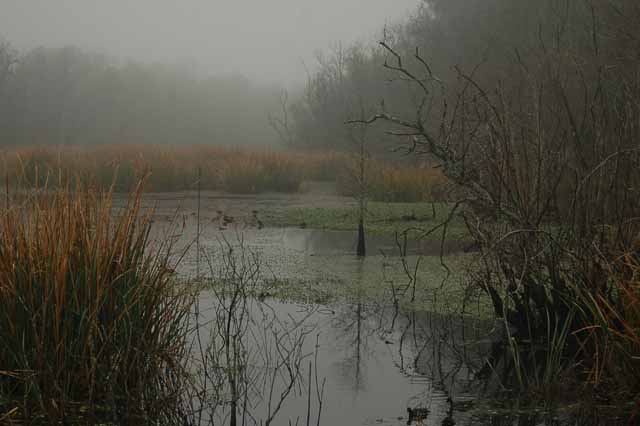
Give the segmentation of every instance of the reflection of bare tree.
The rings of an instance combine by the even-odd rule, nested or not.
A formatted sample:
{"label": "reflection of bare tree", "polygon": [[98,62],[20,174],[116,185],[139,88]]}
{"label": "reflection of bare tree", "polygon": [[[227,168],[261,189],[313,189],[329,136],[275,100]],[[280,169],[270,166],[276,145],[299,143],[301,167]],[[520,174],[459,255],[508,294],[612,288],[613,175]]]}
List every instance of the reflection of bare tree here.
{"label": "reflection of bare tree", "polygon": [[613,425],[618,424],[622,426],[628,423],[611,423],[607,421],[601,424],[597,419],[589,418],[586,416],[578,416],[572,419],[566,418],[563,419],[549,413],[533,412],[522,412],[516,407],[511,408],[505,408],[501,413],[487,413],[479,415],[474,419],[477,424],[484,424],[494,426],[536,426],[540,425],[551,426],[566,426],[571,425],[582,426]]}
{"label": "reflection of bare tree", "polygon": [[[406,283],[390,279],[386,280],[389,289],[390,303],[379,307],[376,311],[381,337],[393,343],[394,360],[396,367],[407,376],[425,378],[424,391],[411,399],[409,408],[429,408],[428,424],[441,425],[466,424],[462,418],[469,416],[459,413],[469,408],[468,402],[476,392],[477,382],[474,374],[482,367],[483,348],[476,344],[484,327],[482,322],[460,314],[442,314],[434,311],[443,304],[437,304],[438,298],[445,297],[442,287],[434,287],[429,297],[433,300],[433,312],[417,311],[413,308],[416,297],[417,274],[420,258],[407,260],[406,237],[402,240],[398,239],[399,256],[407,278]],[[420,293],[430,294],[423,288]],[[388,257],[385,262],[392,262]]]}
{"label": "reflection of bare tree", "polygon": [[353,379],[352,388],[356,394],[367,388],[365,383],[367,361],[370,357],[375,355],[369,346],[369,339],[376,334],[376,327],[373,321],[375,312],[364,301],[364,295],[361,290],[364,273],[364,259],[359,259],[352,284],[358,289],[355,293],[354,300],[337,310],[332,326],[339,331],[337,338],[341,341],[341,345],[347,349],[348,353],[342,364],[344,370],[340,377],[349,377]]}
{"label": "reflection of bare tree", "polygon": [[[307,320],[313,312],[307,311],[297,315],[281,315],[266,302],[253,297],[260,282],[260,261],[257,255],[246,249],[240,240],[236,248],[226,241],[221,244],[221,257],[216,264],[220,265],[219,270],[212,272],[215,277],[207,312],[200,312],[200,304],[196,312],[197,327],[195,331],[194,389],[187,402],[189,414],[184,424],[195,425],[215,424],[244,425],[271,425],[288,398],[297,392],[301,394],[308,386],[308,398],[311,399],[311,374],[307,387],[303,386],[303,363],[308,356],[303,350],[305,339],[313,330]],[[316,373],[317,397],[322,398]]]}

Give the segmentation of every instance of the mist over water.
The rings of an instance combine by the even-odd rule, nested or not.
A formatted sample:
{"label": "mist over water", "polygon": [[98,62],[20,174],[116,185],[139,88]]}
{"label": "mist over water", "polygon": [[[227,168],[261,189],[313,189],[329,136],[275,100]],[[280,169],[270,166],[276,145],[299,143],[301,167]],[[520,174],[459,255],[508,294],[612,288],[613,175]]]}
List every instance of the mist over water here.
{"label": "mist over water", "polygon": [[[224,424],[272,424],[276,414],[310,424],[389,425],[631,425],[640,411],[640,126],[640,1],[634,0],[583,1],[557,0],[0,0],[0,424],[83,419],[114,426],[145,418],[156,424],[202,426],[212,417]],[[252,415],[266,408],[266,421]]]}

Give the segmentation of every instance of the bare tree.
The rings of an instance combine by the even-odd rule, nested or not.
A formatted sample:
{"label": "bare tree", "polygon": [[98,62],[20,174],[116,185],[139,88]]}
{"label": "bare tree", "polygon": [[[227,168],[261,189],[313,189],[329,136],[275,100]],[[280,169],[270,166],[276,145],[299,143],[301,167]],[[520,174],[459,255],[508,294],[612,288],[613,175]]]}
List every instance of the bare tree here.
{"label": "bare tree", "polygon": [[18,64],[19,58],[18,52],[11,46],[8,42],[0,40],[0,95],[5,87],[6,82],[9,77],[14,71],[15,66]]}
{"label": "bare tree", "polygon": [[[367,127],[356,122],[351,130],[350,137],[354,150],[354,169],[351,174],[350,178],[355,184],[355,193],[358,204],[358,223],[357,246],[356,252],[357,256],[362,257],[366,256],[366,252],[365,229],[364,222],[367,206],[369,188],[368,175],[368,163],[369,155],[366,144],[367,140]],[[362,115],[365,115],[363,110]]]}
{"label": "bare tree", "polygon": [[287,91],[283,90],[280,95],[279,102],[281,115],[280,117],[276,116],[271,113],[268,114],[268,120],[271,127],[277,134],[281,142],[283,142],[286,147],[293,147],[295,143],[294,131],[292,130],[289,115],[289,105],[288,100],[289,96]]}
{"label": "bare tree", "polygon": [[[365,120],[352,120],[365,125],[380,121],[389,124],[388,134],[411,140],[406,151],[437,158],[446,176],[457,185],[460,196],[451,213],[464,216],[468,230],[481,248],[483,268],[475,283],[490,296],[496,314],[504,319],[530,371],[542,371],[536,365],[547,362],[535,351],[527,350],[533,343],[558,344],[567,353],[575,353],[575,334],[582,327],[572,302],[578,292],[600,292],[610,287],[601,261],[632,247],[639,228],[640,199],[635,192],[640,182],[640,128],[638,124],[640,89],[636,77],[640,62],[628,49],[636,45],[617,22],[639,16],[637,7],[625,2],[596,6],[590,2],[573,3],[562,0],[548,0],[538,37],[521,40],[494,61],[488,56],[474,67],[455,66],[449,78],[441,78],[418,48],[410,55],[383,41],[379,44],[389,57],[384,65],[403,84],[410,84],[421,95],[413,114],[393,114],[385,108]],[[550,343],[543,340],[550,335],[558,336],[558,342]],[[615,304],[615,295],[605,292],[610,301]]]}

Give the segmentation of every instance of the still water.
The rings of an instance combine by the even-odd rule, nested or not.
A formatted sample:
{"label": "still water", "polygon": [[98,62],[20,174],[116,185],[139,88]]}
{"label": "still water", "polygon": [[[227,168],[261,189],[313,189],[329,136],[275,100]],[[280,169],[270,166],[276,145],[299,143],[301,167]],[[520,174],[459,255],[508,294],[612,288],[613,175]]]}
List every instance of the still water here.
{"label": "still water", "polygon": [[[450,420],[460,425],[474,423],[470,410],[477,391],[473,376],[481,362],[482,344],[464,344],[466,339],[478,341],[479,336],[487,333],[486,324],[454,317],[414,312],[404,313],[385,306],[358,303],[324,306],[304,305],[267,300],[261,301],[254,300],[249,303],[250,313],[257,320],[249,326],[261,331],[264,310],[277,315],[281,326],[293,328],[302,318],[308,331],[302,350],[308,356],[302,364],[303,385],[285,400],[274,424],[305,423],[307,414],[307,369],[312,366],[312,397],[310,401],[312,423],[316,424],[319,408],[315,378],[320,386],[324,383],[320,424],[333,425],[403,425],[409,420],[407,408],[429,411],[422,424],[439,426]],[[200,299],[201,321],[209,324],[216,319],[212,313],[217,302],[214,293],[204,292]],[[250,416],[258,425],[267,415],[267,403],[254,401]],[[266,350],[252,336],[251,330],[246,336],[250,352],[261,353]],[[267,398],[266,391],[261,388],[262,394],[258,398]],[[283,390],[280,384],[276,394]]]}
{"label": "still water", "polygon": [[[305,356],[300,368],[300,380],[284,401],[272,424],[307,424],[307,413],[311,424],[317,424],[319,411],[321,425],[404,425],[409,421],[408,408],[430,413],[421,422],[426,425],[454,424],[471,424],[470,407],[477,391],[472,375],[482,364],[481,352],[487,349],[488,324],[459,316],[399,309],[390,301],[389,283],[404,282],[407,278],[398,256],[398,242],[393,237],[369,237],[368,243],[369,256],[363,260],[354,256],[355,236],[352,232],[289,228],[219,229],[205,226],[200,232],[198,257],[193,244],[181,261],[178,271],[181,276],[193,277],[198,270],[205,275],[224,276],[223,254],[229,247],[258,255],[260,278],[274,277],[307,287],[305,292],[310,294],[333,285],[332,293],[341,296],[326,303],[298,303],[270,298],[263,300],[251,299],[247,303],[248,320],[245,346],[255,370],[267,370],[264,359],[277,357],[273,350],[273,335],[269,343],[255,336],[266,334],[262,325],[277,316],[276,327],[281,335],[303,322],[306,334],[302,350]],[[408,242],[405,260],[415,266],[416,259],[421,259],[423,284],[439,287],[448,274],[441,264],[439,246]],[[258,385],[252,387],[250,413],[243,419],[246,424],[264,424],[269,415],[269,394],[279,396],[285,388],[284,380],[278,380],[273,391]],[[205,290],[200,296],[199,306],[202,342],[219,333],[215,328],[216,319],[220,320],[219,293]],[[462,251],[460,245],[450,244],[446,249],[447,262],[454,265]],[[229,405],[221,404],[216,407],[216,425],[228,422]],[[188,223],[180,229],[181,237],[194,235],[193,225]],[[310,365],[312,369],[310,389],[308,378]],[[324,383],[322,398],[318,397]],[[271,319],[265,320],[265,310]]]}
{"label": "still water", "polygon": [[[318,424],[325,425],[395,425],[418,424],[436,426],[522,425],[526,426],[595,424],[590,418],[578,421],[566,416],[520,410],[515,395],[513,405],[497,405],[492,399],[492,392],[501,387],[499,382],[479,378],[478,373],[484,369],[492,344],[500,338],[500,327],[489,321],[472,316],[455,314],[441,306],[408,308],[395,305],[388,289],[389,284],[407,278],[394,249],[398,248],[392,239],[371,239],[374,254],[363,260],[352,255],[353,237],[350,233],[281,228],[203,233],[200,239],[200,272],[206,266],[205,274],[219,274],[221,270],[220,254],[228,244],[260,255],[260,278],[279,277],[307,287],[306,292],[313,292],[316,287],[331,285],[344,290],[340,297],[318,303],[296,303],[286,299],[249,299],[247,303],[247,337],[243,347],[249,355],[253,376],[249,402],[237,412],[247,411],[238,424],[266,424],[286,386],[282,370],[270,388],[269,373],[273,368],[264,359],[274,360],[279,356],[273,344],[275,334],[282,336],[290,330],[304,328],[305,334],[301,348],[304,358],[298,366],[298,379],[271,421],[272,425]],[[460,271],[455,269],[458,261],[466,256],[461,251],[451,250],[445,256],[450,271],[444,271],[440,257],[415,244],[406,259],[414,265],[417,259],[421,260],[421,286],[459,285]],[[220,302],[215,292],[208,290],[200,294],[199,307],[204,341],[215,333],[216,307]],[[222,395],[226,400],[209,413],[217,424],[229,424],[229,395]],[[198,261],[192,249],[183,260],[179,274],[193,277]],[[276,324],[276,330],[265,330],[265,323]],[[596,424],[617,424],[608,420]]]}
{"label": "still water", "polygon": [[[492,322],[475,319],[473,315],[462,316],[442,305],[419,304],[411,307],[398,308],[389,290],[391,285],[404,286],[408,280],[396,238],[368,236],[368,257],[363,260],[354,256],[356,233],[294,228],[258,228],[254,226],[230,226],[225,229],[210,221],[197,226],[194,212],[185,214],[179,227],[168,225],[176,204],[170,198],[156,215],[154,230],[161,237],[170,232],[178,242],[174,248],[182,260],[177,270],[179,278],[192,278],[198,273],[204,276],[219,276],[221,269],[220,255],[229,245],[258,254],[260,259],[260,278],[287,281],[295,288],[301,288],[308,298],[266,295],[264,300],[248,300],[247,336],[243,345],[250,363],[242,371],[252,371],[253,380],[247,392],[251,399],[238,407],[240,425],[266,424],[271,412],[273,425],[404,425],[408,423],[438,426],[520,425],[524,426],[559,425],[622,424],[615,421],[590,418],[576,420],[565,414],[554,415],[521,409],[515,396],[497,405],[490,391],[501,388],[499,383],[479,379],[477,373],[485,367],[489,350],[500,334]],[[404,259],[416,275],[418,288],[431,289],[462,287],[464,264],[474,256],[464,252],[464,245],[450,241],[442,249],[438,244],[408,241]],[[288,329],[304,330],[295,385],[282,401],[279,411],[274,407],[284,393],[287,375],[281,370],[275,376],[272,362],[278,358],[273,330],[267,332],[264,323],[274,324],[274,316],[278,335],[284,336]],[[207,345],[215,331],[216,307],[220,302],[213,291],[206,290],[199,297],[201,340]],[[257,200],[212,199],[203,203],[203,211],[217,211],[223,201],[225,211],[237,217],[250,214]],[[200,419],[212,419],[216,425],[229,424],[230,395],[222,391],[216,404]],[[291,204],[305,206],[311,201],[301,200],[263,199],[260,210]],[[448,302],[459,300],[455,293],[447,292]],[[333,197],[326,203],[345,204]],[[265,321],[265,310],[271,318]],[[325,292],[334,296],[325,299]]]}

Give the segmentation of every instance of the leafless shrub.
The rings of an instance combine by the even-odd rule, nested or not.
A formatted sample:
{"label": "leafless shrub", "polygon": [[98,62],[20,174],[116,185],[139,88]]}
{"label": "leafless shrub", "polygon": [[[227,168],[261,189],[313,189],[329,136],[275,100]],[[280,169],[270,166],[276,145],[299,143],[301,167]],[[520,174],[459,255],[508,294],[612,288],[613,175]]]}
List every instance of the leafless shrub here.
{"label": "leafless shrub", "polygon": [[[194,385],[187,404],[187,424],[199,425],[227,423],[232,426],[239,424],[273,424],[287,399],[296,394],[304,393],[304,367],[309,354],[304,352],[305,341],[314,328],[307,321],[314,311],[310,310],[300,317],[282,316],[265,301],[256,296],[261,285],[261,261],[259,255],[247,248],[239,236],[237,245],[225,240],[221,241],[219,256],[208,259],[213,280],[209,294],[201,299],[196,315],[197,327],[194,338]],[[316,373],[317,397],[321,405],[322,394]],[[311,399],[311,381],[309,380],[307,397]]]}
{"label": "leafless shrub", "polygon": [[[434,157],[439,161],[446,176],[460,188],[459,213],[464,216],[469,230],[481,249],[482,268],[475,283],[490,297],[496,314],[503,318],[521,348],[549,347],[550,324],[563,324],[562,350],[573,355],[578,351],[573,334],[589,321],[576,313],[576,289],[606,293],[611,283],[601,261],[629,249],[638,231],[640,168],[640,59],[634,52],[639,40],[626,30],[629,22],[637,22],[640,12],[633,2],[568,2],[564,0],[547,0],[537,36],[514,46],[496,62],[486,61],[472,68],[455,67],[454,78],[446,81],[434,73],[428,61],[417,48],[411,58],[383,40],[380,45],[389,57],[383,66],[400,77],[403,83],[410,82],[422,96],[412,116],[394,115],[385,108],[361,123],[389,122],[389,133],[409,141],[408,152]],[[538,371],[542,361],[535,350],[527,351],[532,356],[524,362],[529,370]]]}

